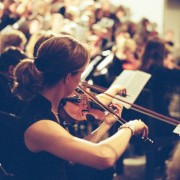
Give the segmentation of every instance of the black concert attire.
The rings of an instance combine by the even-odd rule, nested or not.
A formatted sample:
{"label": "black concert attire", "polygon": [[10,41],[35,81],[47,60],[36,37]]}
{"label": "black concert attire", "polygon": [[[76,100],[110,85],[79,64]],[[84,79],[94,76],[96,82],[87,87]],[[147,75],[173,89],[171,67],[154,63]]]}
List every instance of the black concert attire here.
{"label": "black concert attire", "polygon": [[110,86],[118,75],[120,75],[120,74],[123,70],[123,66],[122,68],[123,64],[127,61],[119,59],[115,54],[112,61],[107,67],[108,71],[105,76],[105,77],[107,81],[109,86]]}
{"label": "black concert attire", "polygon": [[[168,107],[169,105],[169,88],[174,86],[179,86],[180,84],[180,70],[176,70],[176,69],[171,70],[162,66],[161,66],[154,64],[148,69],[150,70],[146,71],[152,75],[149,81],[145,87],[147,89],[151,92],[151,98],[152,96],[151,103],[151,110],[157,112],[166,116],[170,116],[169,113]],[[170,128],[170,125],[166,123],[159,121],[161,122],[156,123],[157,127],[155,126],[154,126],[157,136],[162,136],[169,133],[172,134],[173,128],[175,127]]]}
{"label": "black concert attire", "polygon": [[115,54],[110,64],[108,64],[106,68],[107,68],[107,72],[108,73],[97,76],[92,77],[94,84],[107,88],[111,85],[117,76],[120,75],[120,74],[123,70],[123,63],[127,62],[124,60],[120,60]]}
{"label": "black concert attire", "polygon": [[11,85],[7,78],[2,74],[0,72],[0,111],[8,113],[14,114],[18,116],[21,114],[22,108],[24,104],[21,100],[14,96],[11,91]]}
{"label": "black concert attire", "polygon": [[113,175],[115,171],[113,168],[108,168],[104,170],[98,170],[94,168],[89,168],[91,167],[81,165],[79,164],[74,164],[76,165],[72,166],[69,172],[70,177],[69,180],[102,180],[100,179],[105,180],[111,180],[113,179]]}
{"label": "black concert attire", "polygon": [[134,59],[133,62],[130,61],[126,59],[122,59],[118,58],[115,54],[114,56],[111,63],[107,65],[109,66],[105,67],[107,68],[107,72],[105,76],[106,81],[108,86],[106,87],[108,87],[114,82],[115,78],[121,74],[123,70],[128,69],[128,68],[124,66],[129,65],[130,65],[132,69],[136,69],[136,65],[137,67],[136,62],[137,60]]}
{"label": "black concert attire", "polygon": [[53,113],[51,111],[51,102],[44,97],[39,95],[31,99],[25,110],[22,116],[22,122],[20,135],[21,141],[19,147],[18,167],[17,176],[17,180],[66,180],[68,179],[67,175],[68,175],[67,169],[68,171],[68,163],[64,160],[47,152],[43,152],[34,153],[28,150],[24,142],[24,134],[27,129],[34,123],[41,120],[46,119],[56,122],[57,122],[55,117]]}
{"label": "black concert attire", "polygon": [[3,30],[6,26],[14,24],[19,18],[20,17],[17,17],[10,14],[12,13],[8,10],[6,10],[0,20],[0,31]]}
{"label": "black concert attire", "polygon": [[[176,70],[176,69],[171,70],[159,65],[155,64],[153,64],[146,72],[152,75],[150,79],[145,86],[135,102],[135,104],[139,105],[166,116],[170,116],[168,107],[169,105],[170,97],[170,93],[169,89],[176,86],[179,86],[180,82],[180,70]],[[133,118],[134,117],[140,118],[147,123],[150,129],[150,137],[163,137],[164,135],[168,135],[173,134],[173,130],[175,127],[169,124],[156,119],[152,118],[146,122],[146,120],[150,118],[147,116],[129,109],[126,114],[126,109],[124,109],[122,113],[126,116],[124,118],[129,120]]]}
{"label": "black concert attire", "polygon": [[[149,136],[153,139],[156,144],[154,146],[147,144],[143,149],[138,141],[134,143],[135,147],[136,153],[140,153],[145,147],[146,157],[146,176],[150,179],[154,179],[156,175],[157,169],[158,167],[159,171],[164,172],[166,166],[165,163],[171,152],[175,144],[179,138],[177,134],[173,133],[175,126],[152,117],[140,114],[136,114],[136,117],[141,118],[145,121],[148,126],[150,130]],[[170,95],[169,89],[180,85],[180,70],[175,69],[171,70],[157,64],[153,64],[146,72],[152,75],[150,79],[136,101],[135,104],[142,106],[166,116],[171,116],[168,109],[169,103],[169,93]]]}
{"label": "black concert attire", "polygon": [[[57,122],[55,117],[51,110],[51,103],[44,97],[39,95],[33,98],[29,103],[23,113],[21,120],[21,125],[20,138],[21,140],[19,144],[19,149],[17,161],[17,166],[16,174],[17,180],[41,180],[39,179],[46,180],[85,180],[83,179],[92,180],[97,180],[102,178],[105,180],[111,180],[113,174],[113,168],[110,168],[104,171],[100,171],[96,169],[81,165],[77,164],[72,166],[68,162],[49,153],[43,152],[33,153],[26,148],[24,141],[24,134],[27,129],[34,123],[38,121],[43,119],[47,119],[52,121]],[[70,125],[60,117],[62,127],[70,129]]]}

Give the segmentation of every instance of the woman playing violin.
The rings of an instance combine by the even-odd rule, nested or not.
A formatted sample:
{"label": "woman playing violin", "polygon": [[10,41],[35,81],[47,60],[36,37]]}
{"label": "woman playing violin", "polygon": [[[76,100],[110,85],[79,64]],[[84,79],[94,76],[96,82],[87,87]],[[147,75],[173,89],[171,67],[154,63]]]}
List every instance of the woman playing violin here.
{"label": "woman playing violin", "polygon": [[[81,76],[89,61],[89,52],[84,44],[81,43],[69,36],[61,36],[57,37],[53,37],[43,43],[38,50],[37,58],[34,62],[29,60],[28,63],[30,67],[37,71],[36,78],[39,82],[34,97],[28,101],[27,107],[22,116],[21,142],[19,149],[18,166],[17,179],[26,180],[38,179],[49,180],[61,180],[74,179],[69,172],[68,174],[69,167],[76,163],[99,169],[104,169],[112,166],[125,150],[132,135],[140,135],[147,138],[148,132],[148,128],[142,121],[134,120],[122,125],[118,132],[105,140],[100,141],[102,137],[110,128],[117,119],[113,115],[109,114],[104,118],[104,122],[97,129],[84,139],[80,139],[71,135],[67,130],[65,120],[61,119],[61,114],[58,114],[58,107],[61,99],[67,97],[72,93],[79,83]],[[116,109],[115,113],[120,116],[122,107],[116,104],[114,106]],[[22,77],[30,79],[34,82],[33,76],[29,74],[30,77]],[[20,63],[17,68],[21,67]]]}

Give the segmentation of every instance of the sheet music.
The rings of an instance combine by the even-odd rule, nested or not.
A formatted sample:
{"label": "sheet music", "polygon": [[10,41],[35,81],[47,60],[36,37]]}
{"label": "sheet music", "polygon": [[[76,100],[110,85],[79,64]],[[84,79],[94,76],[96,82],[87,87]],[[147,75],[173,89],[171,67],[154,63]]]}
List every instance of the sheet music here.
{"label": "sheet music", "polygon": [[176,125],[178,126],[172,131],[175,133],[179,135],[180,137],[180,124]]}
{"label": "sheet music", "polygon": [[[116,96],[119,98],[130,103],[134,103],[137,98],[144,87],[146,83],[147,83],[151,76],[149,73],[147,73],[137,70],[124,70],[115,80],[112,84],[111,86],[116,85],[120,85],[127,89],[127,95],[126,97],[122,97],[118,95]],[[131,106],[125,103],[121,102],[121,103],[125,108],[129,109]],[[117,102],[119,100],[113,99],[113,102]]]}

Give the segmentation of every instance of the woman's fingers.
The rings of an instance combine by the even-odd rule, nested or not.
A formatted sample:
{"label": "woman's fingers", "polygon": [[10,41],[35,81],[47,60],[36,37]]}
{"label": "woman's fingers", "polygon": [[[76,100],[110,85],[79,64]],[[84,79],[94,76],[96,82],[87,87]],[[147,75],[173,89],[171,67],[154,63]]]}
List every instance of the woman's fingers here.
{"label": "woman's fingers", "polygon": [[117,114],[121,114],[123,109],[123,106],[121,104],[117,103],[113,103],[109,106],[113,109],[115,110],[113,111]]}
{"label": "woman's fingers", "polygon": [[126,96],[127,91],[125,87],[121,86],[120,86],[117,91],[119,92],[117,94],[121,96]]}
{"label": "woman's fingers", "polygon": [[142,135],[144,137],[148,137],[148,131],[149,133],[148,128],[144,123],[144,127]]}
{"label": "woman's fingers", "polygon": [[142,128],[141,132],[141,136],[145,138],[148,137],[148,131],[149,133],[148,128],[148,127],[145,123],[140,120],[139,121],[141,124]]}

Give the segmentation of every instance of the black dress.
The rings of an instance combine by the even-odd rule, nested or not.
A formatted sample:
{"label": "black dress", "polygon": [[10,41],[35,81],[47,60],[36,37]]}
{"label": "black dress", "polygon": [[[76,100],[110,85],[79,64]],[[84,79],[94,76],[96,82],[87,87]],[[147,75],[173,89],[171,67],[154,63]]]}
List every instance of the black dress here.
{"label": "black dress", "polygon": [[56,119],[54,115],[51,111],[51,104],[47,99],[42,96],[37,96],[32,99],[27,106],[27,107],[22,116],[22,120],[20,136],[21,141],[19,143],[18,164],[17,172],[16,176],[18,180],[67,180],[68,168],[68,163],[62,159],[55,156],[47,152],[43,152],[33,153],[26,148],[24,141],[24,133],[27,129],[29,127],[34,123],[35,123],[40,120],[44,119],[48,119],[52,121],[56,122]]}
{"label": "black dress", "polygon": [[[156,112],[157,112],[166,116],[170,116],[168,108],[170,99],[168,98],[170,97],[169,95],[171,94],[170,89],[174,87],[180,86],[180,70],[171,70],[159,65],[154,64],[149,68],[148,72],[153,76],[151,78],[145,87],[147,89],[150,91],[152,99],[151,100],[151,109]],[[159,137],[160,136],[169,135],[173,134],[173,130],[175,127],[167,123],[161,121],[157,121],[157,120],[153,122],[154,131],[154,135]]]}
{"label": "black dress", "polygon": [[101,74],[97,76],[98,75],[93,75],[92,79],[94,83],[94,84],[107,88],[112,84],[116,77],[120,75],[120,73],[124,70],[122,66],[123,66],[124,63],[126,63],[126,60],[123,60],[119,59],[115,54],[111,62],[106,66],[107,72],[106,74]]}
{"label": "black dress", "polygon": [[2,74],[0,72],[0,111],[8,113],[14,114],[18,116],[20,116],[22,111],[22,107],[24,106],[24,102],[19,99],[13,95],[11,91],[11,87],[10,83],[6,77]]}

